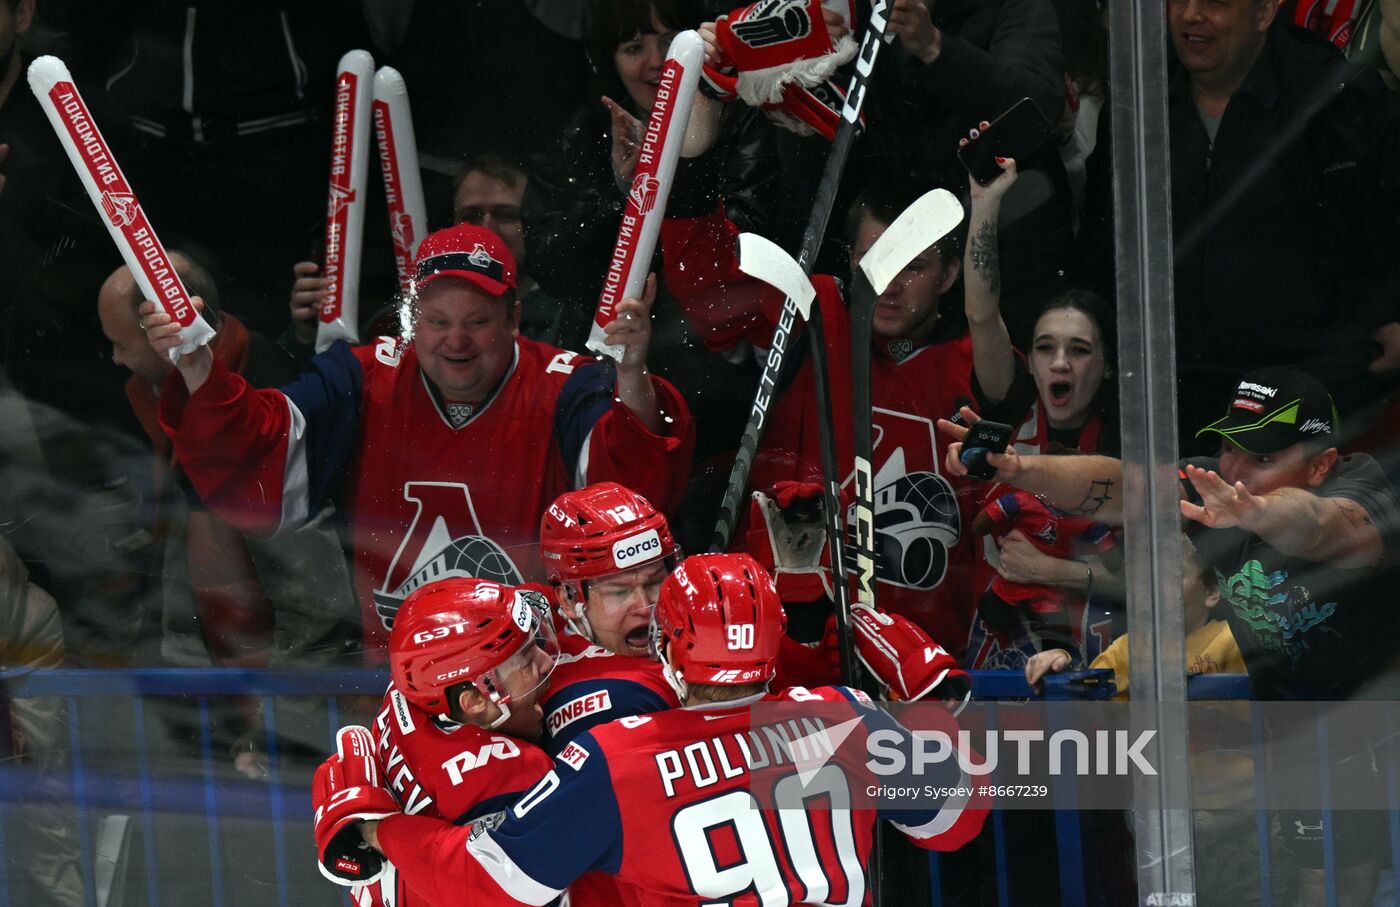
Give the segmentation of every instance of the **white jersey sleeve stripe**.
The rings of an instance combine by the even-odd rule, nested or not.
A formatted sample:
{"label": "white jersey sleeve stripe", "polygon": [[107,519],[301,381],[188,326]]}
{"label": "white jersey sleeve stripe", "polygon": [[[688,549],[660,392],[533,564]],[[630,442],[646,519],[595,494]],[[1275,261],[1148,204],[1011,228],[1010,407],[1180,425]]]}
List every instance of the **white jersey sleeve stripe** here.
{"label": "white jersey sleeve stripe", "polygon": [[532,905],[545,905],[559,896],[563,890],[548,887],[529,876],[512,860],[492,837],[490,832],[484,832],[468,842],[467,849],[497,885],[512,898]]}
{"label": "white jersey sleeve stripe", "polygon": [[284,395],[289,411],[289,420],[286,455],[284,466],[281,521],[279,530],[300,526],[308,520],[310,515],[310,495],[307,462],[306,437],[306,418],[292,399]]}
{"label": "white jersey sleeve stripe", "polygon": [[589,484],[588,473],[590,447],[592,439],[593,429],[590,428],[580,449],[574,477],[574,488],[582,488]]}
{"label": "white jersey sleeve stripe", "polygon": [[967,805],[972,787],[972,783],[965,771],[960,777],[956,786],[967,793],[949,797],[940,808],[932,820],[920,826],[908,826],[892,820],[892,824],[903,833],[911,838],[925,840],[936,837],[951,829],[961,815],[963,808]]}

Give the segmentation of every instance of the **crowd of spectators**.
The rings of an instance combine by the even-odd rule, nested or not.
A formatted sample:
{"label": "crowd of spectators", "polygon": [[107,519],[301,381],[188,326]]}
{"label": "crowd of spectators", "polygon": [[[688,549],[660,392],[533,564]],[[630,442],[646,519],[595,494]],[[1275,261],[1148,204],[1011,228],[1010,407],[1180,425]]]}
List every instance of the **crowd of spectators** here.
{"label": "crowd of spectators", "polygon": [[[43,622],[44,646],[0,644],[1,664],[303,667],[379,664],[398,604],[423,584],[454,574],[517,583],[543,579],[537,526],[555,496],[603,479],[620,482],[657,504],[682,550],[705,550],[783,297],[737,270],[734,237],[748,230],[796,248],[830,142],[791,131],[746,103],[699,100],[716,119],[713,139],[680,160],[646,292],[621,304],[608,336],[627,351],[618,362],[582,355],[667,49],[675,35],[730,11],[722,0],[594,0],[590,2],[154,4],[0,0],[0,421],[0,544],[12,588],[3,621]],[[849,321],[845,290],[863,255],[910,201],[934,186],[954,191],[968,214],[963,227],[920,254],[877,300],[872,351],[878,602],[920,624],[968,668],[1022,669],[1033,683],[1068,668],[1111,664],[1126,685],[1119,440],[1113,153],[1106,10],[1104,0],[891,0],[891,44],[878,57],[865,116],[813,269],[826,331],[843,491],[853,493]],[[1384,630],[1400,521],[1400,56],[1400,11],[1394,1],[1165,0],[1171,211],[1183,527],[1191,536],[1186,596],[1197,671],[1247,669],[1257,699],[1340,699],[1385,686],[1400,648]],[[361,282],[363,344],[315,352],[333,61],[355,46],[402,70],[409,85],[432,234],[418,248],[415,297],[398,299],[381,189],[371,184]],[[38,53],[62,54],[217,339],[171,364],[179,328],[140,295],[24,79]],[[777,574],[797,637],[821,638],[833,580],[822,560],[793,551],[821,498],[820,438],[805,344],[794,344],[750,484],[762,496],[733,538]],[[1025,97],[1054,128],[986,185],[970,178],[957,153]],[[977,417],[1014,428],[994,481],[968,479],[959,439]],[[826,17],[832,39],[861,32],[868,10],[854,3],[855,21]],[[258,717],[250,704],[232,722],[244,750]],[[29,733],[35,758],[57,758],[41,733]]]}

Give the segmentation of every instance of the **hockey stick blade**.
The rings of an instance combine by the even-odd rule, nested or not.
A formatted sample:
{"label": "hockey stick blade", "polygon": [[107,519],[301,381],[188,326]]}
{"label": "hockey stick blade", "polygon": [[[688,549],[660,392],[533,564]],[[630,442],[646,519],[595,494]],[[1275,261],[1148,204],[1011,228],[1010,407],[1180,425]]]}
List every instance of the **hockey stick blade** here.
{"label": "hockey stick blade", "polygon": [[876,296],[880,295],[906,266],[928,247],[953,231],[963,221],[964,213],[962,205],[954,195],[945,189],[937,189],[924,194],[901,213],[885,230],[877,240],[861,258],[860,269],[868,278]]}
{"label": "hockey stick blade", "polygon": [[738,265],[740,270],[747,275],[767,283],[784,293],[786,297],[794,302],[804,321],[808,319],[812,302],[816,292],[808,276],[797,262],[788,253],[775,243],[757,234],[745,232],[738,237]]}

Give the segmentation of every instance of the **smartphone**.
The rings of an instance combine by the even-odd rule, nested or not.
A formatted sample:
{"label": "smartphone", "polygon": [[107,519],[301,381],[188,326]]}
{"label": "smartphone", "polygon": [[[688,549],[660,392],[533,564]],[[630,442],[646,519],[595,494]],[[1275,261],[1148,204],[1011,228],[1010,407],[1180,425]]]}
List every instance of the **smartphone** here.
{"label": "smartphone", "polygon": [[996,157],[1013,158],[1022,163],[1051,135],[1053,127],[1030,98],[1023,98],[984,129],[979,138],[958,149],[958,156],[973,178],[983,186],[996,179],[1002,171],[996,162]]}
{"label": "smartphone", "polygon": [[996,468],[986,461],[987,452],[1002,453],[1006,451],[1013,435],[1014,428],[1007,424],[986,420],[980,420],[972,425],[963,441],[963,449],[959,460],[967,467],[969,477],[981,480],[990,480],[995,476]]}

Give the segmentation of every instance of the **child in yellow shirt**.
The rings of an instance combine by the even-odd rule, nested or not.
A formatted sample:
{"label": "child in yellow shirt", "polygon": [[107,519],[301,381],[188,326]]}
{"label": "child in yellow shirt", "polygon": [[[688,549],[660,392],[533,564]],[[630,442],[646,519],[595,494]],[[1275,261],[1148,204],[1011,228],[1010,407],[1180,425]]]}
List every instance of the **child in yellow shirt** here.
{"label": "child in yellow shirt", "polygon": [[[1183,599],[1185,616],[1187,673],[1247,673],[1243,657],[1226,621],[1210,619],[1210,612],[1220,599],[1214,570],[1202,566],[1199,555],[1190,540],[1183,534]],[[1126,698],[1129,685],[1128,657],[1128,637],[1126,633],[1119,637],[1093,661],[1090,668],[1112,668],[1119,698]],[[1071,666],[1071,656],[1065,649],[1051,649],[1037,654],[1028,660],[1025,670],[1027,680],[1034,688],[1046,674],[1062,672]]]}

